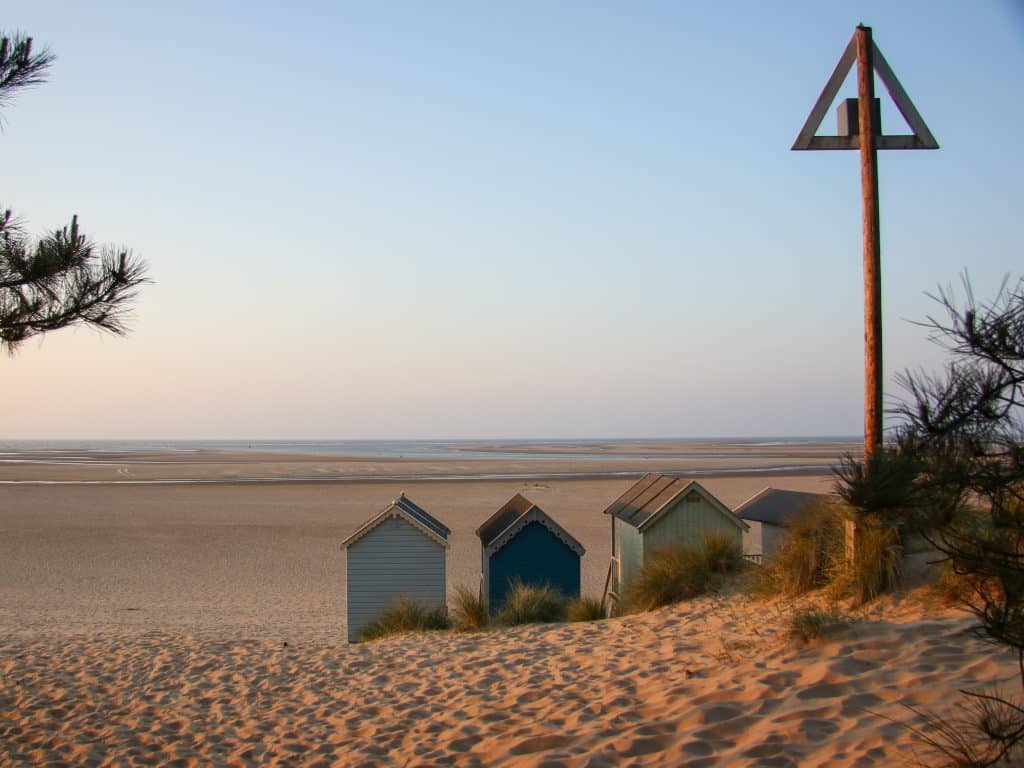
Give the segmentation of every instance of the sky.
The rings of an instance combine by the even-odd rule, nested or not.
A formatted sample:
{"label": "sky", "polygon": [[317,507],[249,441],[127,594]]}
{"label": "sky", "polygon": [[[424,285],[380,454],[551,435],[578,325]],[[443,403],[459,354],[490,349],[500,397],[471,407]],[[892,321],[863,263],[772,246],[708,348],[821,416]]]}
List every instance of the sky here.
{"label": "sky", "polygon": [[[791,145],[857,24],[864,22],[942,147],[939,151],[879,152],[886,396],[900,397],[892,376],[904,369],[935,369],[944,358],[917,322],[938,308],[927,295],[968,271],[978,297],[992,296],[1005,275],[1022,273],[1024,8],[1019,0],[827,3],[695,2],[337,3],[4,1],[0,29],[27,33],[58,56],[45,85],[20,93],[0,114],[0,199],[37,235],[79,218],[80,228],[99,244],[126,245],[148,262],[153,282],[140,293],[128,337],[71,328],[36,338],[0,363],[5,408],[0,438],[118,439],[628,437],[859,435],[863,424],[863,298],[859,159],[856,152],[791,152]],[[880,83],[886,132],[908,133]],[[835,133],[835,110],[830,110],[821,131]],[[851,76],[839,98],[856,96]]]}

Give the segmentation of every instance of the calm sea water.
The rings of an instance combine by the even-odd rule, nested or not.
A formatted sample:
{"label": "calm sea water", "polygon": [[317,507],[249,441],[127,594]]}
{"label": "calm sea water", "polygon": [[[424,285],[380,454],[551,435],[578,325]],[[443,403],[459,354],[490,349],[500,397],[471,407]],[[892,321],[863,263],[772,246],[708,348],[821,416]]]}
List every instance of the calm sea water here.
{"label": "calm sea water", "polygon": [[[696,459],[694,468],[668,471],[673,475],[693,477],[751,473],[766,475],[827,472],[832,461],[827,455],[834,446],[836,455],[856,444],[857,438],[808,437],[788,438],[661,440],[494,440],[488,441],[452,440],[130,440],[0,440],[0,466],[115,466],[123,473],[128,465],[179,465],[177,476],[145,479],[126,476],[114,478],[3,478],[0,485],[142,485],[389,481],[526,480],[635,476],[640,470],[613,469],[598,463],[612,459]],[[258,476],[212,478],[196,476],[189,468],[196,466],[190,453],[218,451],[380,458],[460,459],[464,460],[503,459],[529,460],[531,467],[493,471],[487,464],[455,475],[449,471],[384,474],[375,471],[365,475],[347,474],[333,478],[322,475]],[[820,460],[789,463],[787,453],[800,451],[801,446],[814,447]],[[543,463],[559,459],[592,464],[593,469],[583,467],[568,471]],[[759,459],[745,466],[736,464],[736,458]]]}
{"label": "calm sea water", "polygon": [[[57,455],[147,452],[175,452],[188,453],[209,450],[285,453],[373,458],[478,459],[490,458],[604,460],[611,458],[640,458],[646,455],[662,458],[714,458],[717,454],[706,447],[708,442],[733,448],[744,447],[755,453],[759,448],[798,447],[810,444],[833,444],[838,446],[859,441],[859,437],[819,437],[775,438],[616,439],[492,440],[0,440],[0,454],[45,453]],[[527,447],[544,446],[544,452],[524,451]],[[701,450],[696,450],[698,442],[706,446]],[[692,449],[687,449],[686,443],[694,444]],[[650,448],[649,453],[637,448]]]}

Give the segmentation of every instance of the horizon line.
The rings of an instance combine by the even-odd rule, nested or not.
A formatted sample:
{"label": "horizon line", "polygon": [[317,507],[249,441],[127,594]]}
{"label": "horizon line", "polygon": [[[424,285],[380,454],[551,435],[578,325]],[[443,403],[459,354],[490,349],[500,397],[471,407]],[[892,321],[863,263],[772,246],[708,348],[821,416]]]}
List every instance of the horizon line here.
{"label": "horizon line", "polygon": [[736,440],[815,440],[862,441],[863,435],[837,434],[746,434],[738,435],[658,436],[557,436],[507,437],[503,436],[459,437],[332,437],[328,438],[306,437],[84,437],[0,437],[0,444],[8,442],[41,442],[45,441],[76,442],[262,442],[285,443],[374,442],[481,442],[485,441],[502,442],[586,442],[605,441],[626,442],[649,441],[713,441]]}

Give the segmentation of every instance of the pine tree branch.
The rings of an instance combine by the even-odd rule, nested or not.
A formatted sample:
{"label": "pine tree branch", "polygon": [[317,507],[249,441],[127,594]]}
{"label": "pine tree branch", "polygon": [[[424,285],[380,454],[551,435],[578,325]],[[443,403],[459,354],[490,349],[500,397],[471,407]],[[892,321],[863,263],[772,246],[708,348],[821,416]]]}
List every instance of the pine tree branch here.
{"label": "pine tree branch", "polygon": [[73,325],[85,325],[116,334],[125,334],[131,305],[141,285],[148,282],[146,265],[127,250],[103,249],[98,257],[96,248],[78,229],[76,216],[70,226],[57,230],[32,247],[5,215],[6,227],[0,238],[0,331],[0,346],[6,346],[9,353],[13,353],[21,343],[38,334]]}
{"label": "pine tree branch", "polygon": [[47,70],[57,58],[47,47],[37,52],[32,52],[32,38],[17,33],[0,36],[0,106],[6,106],[13,97],[16,91],[34,86],[45,82]]}

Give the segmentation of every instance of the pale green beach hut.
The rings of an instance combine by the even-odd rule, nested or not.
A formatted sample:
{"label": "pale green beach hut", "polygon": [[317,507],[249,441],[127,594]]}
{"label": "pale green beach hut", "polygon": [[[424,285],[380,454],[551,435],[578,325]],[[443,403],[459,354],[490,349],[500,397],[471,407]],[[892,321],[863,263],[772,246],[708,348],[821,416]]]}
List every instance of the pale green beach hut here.
{"label": "pale green beach hut", "polygon": [[701,547],[709,534],[722,535],[734,540],[737,550],[742,547],[743,535],[749,527],[725,505],[696,481],[655,474],[646,474],[604,511],[611,518],[612,556],[609,575],[612,598],[617,599],[623,587],[639,573],[646,557],[657,550],[681,546]]}

